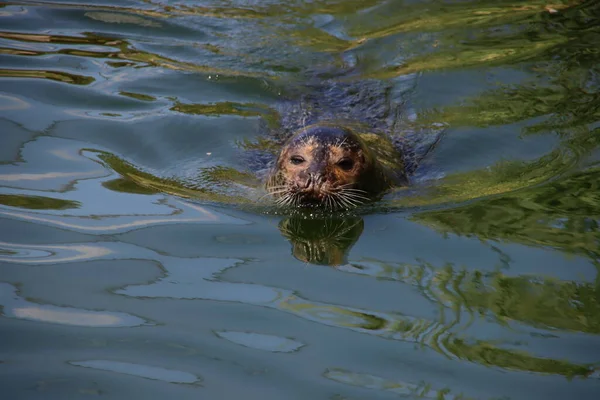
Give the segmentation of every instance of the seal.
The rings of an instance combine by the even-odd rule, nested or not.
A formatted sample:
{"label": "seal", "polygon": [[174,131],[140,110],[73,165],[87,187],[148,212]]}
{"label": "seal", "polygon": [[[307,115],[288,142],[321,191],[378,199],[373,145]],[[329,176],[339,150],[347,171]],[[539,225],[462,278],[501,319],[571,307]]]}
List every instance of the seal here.
{"label": "seal", "polygon": [[265,198],[273,199],[277,205],[295,208],[301,207],[320,208],[325,210],[348,209],[379,200],[394,189],[408,186],[409,182],[422,182],[425,163],[421,163],[438,142],[444,129],[416,123],[416,114],[408,99],[416,84],[416,76],[391,81],[361,77],[361,69],[350,65],[339,71],[336,65],[322,71],[318,65],[315,70],[306,72],[301,83],[296,85],[286,85],[283,91],[278,90],[278,101],[273,103],[267,117],[259,119],[260,137],[241,141],[245,169],[256,177],[263,189],[255,192],[259,201]]}
{"label": "seal", "polygon": [[[293,134],[284,144],[266,181],[266,190],[275,200],[277,204],[283,206],[304,207],[322,206],[329,210],[344,208],[352,208],[379,198],[387,191],[393,187],[406,185],[408,181],[404,169],[402,154],[390,145],[386,150],[382,138],[365,135],[359,135],[346,126],[320,123],[306,127]],[[370,138],[370,144],[363,137]]]}

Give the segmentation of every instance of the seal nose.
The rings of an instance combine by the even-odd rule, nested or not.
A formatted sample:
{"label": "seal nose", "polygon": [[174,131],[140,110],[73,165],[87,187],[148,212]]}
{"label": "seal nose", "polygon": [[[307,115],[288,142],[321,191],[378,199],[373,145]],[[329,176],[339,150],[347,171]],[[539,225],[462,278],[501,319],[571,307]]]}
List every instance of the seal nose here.
{"label": "seal nose", "polygon": [[308,177],[306,184],[306,188],[309,189],[315,190],[319,187],[321,186],[324,181],[324,177],[323,174],[319,173],[310,173],[309,172]]}

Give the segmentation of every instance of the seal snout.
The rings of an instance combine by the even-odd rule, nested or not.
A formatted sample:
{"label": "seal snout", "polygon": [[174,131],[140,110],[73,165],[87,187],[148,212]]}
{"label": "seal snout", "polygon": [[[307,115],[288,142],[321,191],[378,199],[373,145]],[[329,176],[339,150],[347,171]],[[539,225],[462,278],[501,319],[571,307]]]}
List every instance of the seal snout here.
{"label": "seal snout", "polygon": [[315,173],[308,173],[306,180],[303,186],[300,191],[304,199],[309,200],[314,199],[315,201],[320,199],[324,197],[326,192],[327,191],[323,190],[326,180],[324,174],[319,172]]}
{"label": "seal snout", "polygon": [[305,188],[311,191],[319,190],[325,181],[325,176],[321,173],[309,173],[306,181]]}

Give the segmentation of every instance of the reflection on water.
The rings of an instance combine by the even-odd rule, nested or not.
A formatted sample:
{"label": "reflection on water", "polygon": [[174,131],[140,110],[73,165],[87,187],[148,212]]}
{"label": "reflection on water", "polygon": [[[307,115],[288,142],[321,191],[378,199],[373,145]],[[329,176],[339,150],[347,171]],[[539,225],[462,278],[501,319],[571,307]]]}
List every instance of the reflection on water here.
{"label": "reflection on water", "polygon": [[28,245],[0,242],[0,247],[9,255],[0,257],[0,261],[15,263],[32,264],[52,264],[85,260],[108,257],[112,257],[114,251],[107,247],[91,245]]}
{"label": "reflection on water", "polygon": [[[317,323],[394,340],[418,343],[448,357],[468,360],[486,365],[510,369],[571,376],[588,376],[596,370],[592,365],[580,365],[560,360],[538,357],[521,350],[513,350],[499,346],[492,341],[476,340],[462,334],[474,323],[475,314],[472,307],[477,307],[481,315],[488,313],[484,304],[463,304],[464,295],[460,292],[454,297],[435,299],[432,295],[436,289],[443,293],[449,293],[453,290],[460,290],[451,282],[453,289],[448,289],[445,284],[454,277],[451,270],[434,271],[432,282],[441,281],[442,288],[426,288],[428,297],[437,301],[448,308],[448,315],[443,318],[443,323],[399,314],[359,309],[307,300],[290,291],[256,284],[222,282],[219,278],[226,270],[240,264],[241,260],[198,259],[190,260],[161,257],[166,276],[151,284],[130,286],[116,290],[118,294],[143,298],[199,299],[235,302],[277,309]],[[404,271],[399,272],[393,271],[388,275],[392,277],[407,275],[407,282],[412,274]],[[476,277],[477,291],[474,296],[479,297],[481,288],[486,284]],[[525,299],[531,301],[523,304],[527,307],[537,303],[538,299]],[[416,269],[415,275],[424,276],[423,271]],[[462,282],[465,276],[458,273],[458,282]],[[465,323],[463,313],[468,317]],[[439,273],[442,278],[434,278]],[[525,287],[525,293],[530,289]]]}
{"label": "reflection on water", "polygon": [[220,337],[235,343],[251,348],[273,352],[287,352],[285,353],[296,351],[305,345],[297,341],[272,335],[261,334],[257,333],[243,332],[224,331],[215,333]]}
{"label": "reflection on water", "polygon": [[412,218],[443,232],[451,232],[461,235],[474,235],[483,239],[521,243],[532,246],[548,246],[572,254],[584,255],[597,263],[599,258],[600,240],[598,221],[600,217],[600,169],[594,167],[556,179],[548,184],[505,195],[499,198],[484,199],[474,203],[450,209],[416,213]]}
{"label": "reflection on water", "polygon": [[466,360],[480,364],[514,370],[563,375],[568,377],[579,376],[587,376],[593,374],[596,370],[593,364],[579,365],[565,361],[536,356],[520,350],[513,350],[499,346],[491,341],[475,340],[460,333],[453,333],[457,327],[459,332],[466,328],[458,325],[461,321],[460,316],[443,324],[431,321],[394,314],[389,314],[358,310],[341,307],[311,303],[299,298],[293,297],[280,304],[283,309],[294,313],[310,320],[328,325],[350,329],[357,332],[366,333],[388,339],[412,342],[425,346],[447,357]]}
{"label": "reflection on water", "polygon": [[403,397],[412,396],[416,398],[435,399],[442,399],[446,400],[453,399],[470,399],[461,394],[457,395],[452,394],[450,389],[446,388],[439,390],[433,389],[430,384],[423,383],[421,384],[416,384],[398,381],[392,381],[376,376],[348,371],[341,369],[332,368],[325,371],[324,376],[328,379],[348,385],[357,386],[369,389],[389,392]]}
{"label": "reflection on water", "polygon": [[106,360],[88,360],[84,361],[70,361],[69,364],[82,367],[114,372],[122,374],[130,375],[173,383],[193,384],[199,382],[199,378],[197,376],[187,372],[167,369],[159,367]]}
{"label": "reflection on water", "polygon": [[359,217],[350,217],[337,219],[333,218],[313,218],[302,215],[283,218],[279,224],[279,229],[284,237],[292,243],[292,253],[295,258],[301,261],[314,264],[335,266],[345,264],[347,260],[347,254],[363,232],[365,222]]}
{"label": "reflection on water", "polygon": [[[5,398],[39,398],[38,389],[48,398],[70,398],[80,394],[149,398],[361,398],[384,397],[436,398],[595,399],[599,390],[600,278],[599,72],[600,2],[592,0],[468,1],[325,0],[303,1],[180,0],[167,2],[129,0],[125,2],[11,2],[0,5],[0,303],[1,382]],[[265,204],[260,180],[289,132],[320,118],[343,120],[368,138],[379,128],[405,149],[412,185],[355,214],[317,215],[280,212]]]}
{"label": "reflection on water", "polygon": [[61,307],[44,304],[36,304],[26,300],[16,294],[17,290],[9,284],[0,282],[0,306],[2,306],[2,315],[6,317],[58,324],[91,327],[129,327],[143,325],[147,323],[138,317],[118,312],[111,312],[84,310],[68,307]]}
{"label": "reflection on water", "polygon": [[476,318],[495,318],[498,323],[505,324],[511,321],[520,321],[536,327],[594,333],[600,333],[600,305],[596,286],[592,284],[526,275],[508,276],[500,271],[487,272],[462,270],[450,264],[438,267],[423,261],[418,264],[383,263],[376,260],[368,260],[363,262],[356,262],[340,269],[347,272],[402,282],[415,286],[429,299],[444,306],[455,314],[455,318],[460,319],[462,313],[466,313],[471,325]]}
{"label": "reflection on water", "polygon": [[[180,223],[221,223],[244,224],[247,222],[207,208],[201,205],[183,201],[175,198],[166,198],[158,191],[144,191],[136,190],[139,186],[129,184],[132,180],[120,178],[116,179],[114,175],[98,169],[97,153],[80,148],[73,141],[42,137],[25,144],[21,154],[25,160],[24,166],[0,165],[0,180],[13,187],[4,194],[0,194],[0,215],[83,232],[111,233],[127,231],[153,225]],[[37,172],[44,168],[43,161],[54,158],[56,164],[68,172]],[[36,181],[35,185],[45,188],[52,195],[39,196],[28,181]],[[26,168],[33,173],[17,174],[10,172]],[[150,194],[151,197],[142,199],[131,194]],[[22,212],[18,209],[37,210],[37,212]],[[105,188],[112,189],[107,192]]]}

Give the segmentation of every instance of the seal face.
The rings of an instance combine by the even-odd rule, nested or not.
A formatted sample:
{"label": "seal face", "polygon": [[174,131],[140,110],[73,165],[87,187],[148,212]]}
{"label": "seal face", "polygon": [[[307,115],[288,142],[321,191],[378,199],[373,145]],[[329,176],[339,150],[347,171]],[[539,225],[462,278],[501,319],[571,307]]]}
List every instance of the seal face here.
{"label": "seal face", "polygon": [[393,182],[386,173],[383,167],[358,135],[347,128],[338,126],[314,125],[303,129],[293,135],[284,145],[266,183],[266,188],[280,206],[323,206],[329,209],[354,207],[374,199],[393,186]]}

